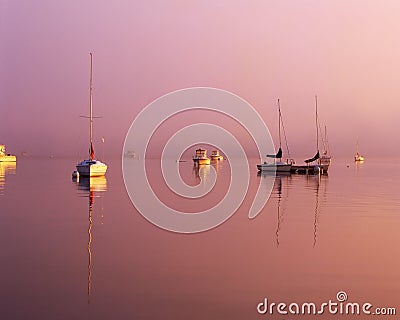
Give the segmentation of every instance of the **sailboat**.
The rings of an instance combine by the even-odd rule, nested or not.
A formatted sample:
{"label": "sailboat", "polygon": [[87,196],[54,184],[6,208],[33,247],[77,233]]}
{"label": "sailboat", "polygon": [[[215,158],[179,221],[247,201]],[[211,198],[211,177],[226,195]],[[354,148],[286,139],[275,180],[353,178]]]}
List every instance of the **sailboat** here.
{"label": "sailboat", "polygon": [[210,165],[210,159],[211,158],[207,157],[207,151],[204,149],[200,148],[195,150],[195,156],[193,156],[193,159],[194,165]]}
{"label": "sailboat", "polygon": [[362,162],[364,161],[364,157],[363,156],[359,154],[358,145],[358,141],[357,139],[356,148],[356,154],[354,158],[356,162]]}
{"label": "sailboat", "polygon": [[[292,166],[291,172],[296,173],[307,173],[305,174],[314,173],[321,173],[323,174],[328,172],[329,166],[331,162],[331,158],[328,154],[328,150],[325,150],[323,156],[320,156],[319,147],[319,132],[318,111],[317,96],[315,96],[315,113],[316,135],[316,147],[317,151],[313,158],[303,160],[307,165],[297,166]],[[316,162],[313,164],[311,163]]]}
{"label": "sailboat", "polygon": [[218,161],[223,160],[223,156],[220,154],[219,150],[213,150],[211,156],[210,155],[211,161]]}
{"label": "sailboat", "polygon": [[282,155],[283,155],[281,143],[281,132],[282,118],[280,106],[280,101],[278,98],[278,111],[279,115],[278,119],[279,127],[279,148],[277,154],[267,155],[268,158],[279,159],[279,161],[274,160],[274,162],[273,163],[269,163],[265,162],[261,164],[257,165],[258,170],[262,172],[266,171],[279,172],[290,172],[291,166],[292,168],[292,163],[284,162],[282,162]]}
{"label": "sailboat", "polygon": [[93,66],[92,59],[93,61],[92,53],[90,53],[90,104],[89,102],[90,108],[90,117],[89,115],[90,123],[90,138],[89,159],[79,162],[76,166],[77,171],[74,171],[73,175],[86,176],[92,177],[97,176],[104,176],[107,170],[107,165],[98,160],[95,159],[95,155],[93,145],[93,114],[92,91],[92,72]]}

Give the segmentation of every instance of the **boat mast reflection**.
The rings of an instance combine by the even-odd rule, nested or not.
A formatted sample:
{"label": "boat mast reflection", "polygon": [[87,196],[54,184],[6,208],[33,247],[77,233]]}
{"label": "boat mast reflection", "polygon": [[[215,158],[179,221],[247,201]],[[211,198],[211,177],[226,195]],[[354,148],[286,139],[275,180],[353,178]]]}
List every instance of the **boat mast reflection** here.
{"label": "boat mast reflection", "polygon": [[314,219],[314,238],[313,247],[315,247],[317,242],[317,233],[318,225],[319,207],[319,191],[321,175],[317,175],[316,180],[317,178],[316,188],[316,192],[315,190],[316,196],[315,204]]}
{"label": "boat mast reflection", "polygon": [[82,191],[84,197],[88,197],[89,201],[88,214],[88,227],[87,231],[88,235],[87,249],[88,255],[88,263],[87,270],[88,274],[87,279],[87,289],[88,303],[90,303],[91,289],[91,282],[92,252],[91,248],[93,240],[92,230],[93,222],[94,198],[100,198],[101,192],[107,191],[107,181],[104,175],[97,177],[83,177],[73,178],[73,182],[75,182],[79,191]]}
{"label": "boat mast reflection", "polygon": [[319,217],[321,213],[320,200],[320,188],[322,184],[324,187],[323,194],[324,198],[326,194],[326,184],[328,180],[328,175],[315,175],[313,176],[307,176],[307,182],[310,182],[314,184],[313,187],[315,195],[314,221],[313,224],[313,247],[315,247],[317,243],[318,226],[319,218]]}
{"label": "boat mast reflection", "polygon": [[[284,220],[285,209],[281,207],[283,199],[282,193],[283,185],[283,180],[289,181],[291,178],[291,174],[288,172],[276,172],[276,175],[272,172],[268,172],[264,171],[265,172],[258,172],[258,175],[263,179],[275,179],[274,183],[273,194],[276,195],[277,201],[277,226],[275,231],[276,241],[276,245],[278,248],[280,244],[279,235],[281,230],[281,226]],[[289,189],[287,186],[286,188],[287,192]],[[285,198],[288,197],[287,193]]]}
{"label": "boat mast reflection", "polygon": [[[286,209],[282,207],[282,204],[288,204],[289,196],[289,189],[297,188],[297,184],[303,184],[302,180],[303,176],[296,175],[294,177],[290,174],[277,173],[276,175],[267,172],[257,173],[263,179],[274,179],[274,187],[271,196],[271,200],[276,198],[277,208],[277,222],[275,231],[276,245],[278,248],[280,245],[280,234],[282,230],[282,225],[285,219]],[[313,248],[317,245],[319,219],[321,212],[321,207],[323,204],[326,194],[326,190],[328,178],[328,175],[305,175],[305,189],[312,192],[312,196],[316,198],[313,202],[308,199],[304,199],[313,206]],[[300,193],[308,198],[309,192]],[[287,194],[283,194],[285,189]]]}
{"label": "boat mast reflection", "polygon": [[359,170],[363,170],[361,168],[363,167],[364,161],[355,161],[355,175],[358,176],[359,172]]}
{"label": "boat mast reflection", "polygon": [[279,246],[279,234],[281,222],[281,219],[280,206],[282,198],[282,181],[281,176],[277,176],[275,182],[276,184],[277,182],[277,193],[278,197],[277,210],[277,226],[275,234],[276,234],[276,244],[278,248]]}

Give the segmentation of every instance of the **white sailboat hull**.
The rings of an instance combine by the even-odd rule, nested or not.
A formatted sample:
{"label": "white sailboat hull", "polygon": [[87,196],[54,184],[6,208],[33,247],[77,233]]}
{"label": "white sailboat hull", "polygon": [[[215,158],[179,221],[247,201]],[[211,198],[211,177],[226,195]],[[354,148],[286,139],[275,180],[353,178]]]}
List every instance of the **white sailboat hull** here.
{"label": "white sailboat hull", "polygon": [[80,176],[94,177],[99,176],[104,176],[106,173],[107,169],[107,165],[97,160],[84,160],[76,165],[76,168]]}

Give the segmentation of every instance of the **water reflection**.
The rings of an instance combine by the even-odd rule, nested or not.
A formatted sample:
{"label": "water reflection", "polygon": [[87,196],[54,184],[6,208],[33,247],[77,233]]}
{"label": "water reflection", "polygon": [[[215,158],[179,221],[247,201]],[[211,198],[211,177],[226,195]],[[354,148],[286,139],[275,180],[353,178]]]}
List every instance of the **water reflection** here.
{"label": "water reflection", "polygon": [[284,211],[281,212],[282,189],[282,178],[281,176],[277,176],[275,182],[275,186],[274,186],[277,190],[278,201],[277,206],[277,226],[275,234],[276,234],[276,244],[278,248],[279,246],[279,232],[281,228],[282,217],[284,213]]}
{"label": "water reflection", "polygon": [[211,160],[211,164],[215,169],[217,173],[223,168],[224,164],[224,160]]}
{"label": "water reflection", "polygon": [[317,175],[314,180],[315,180],[315,200],[314,219],[314,238],[313,247],[315,247],[317,242],[318,221],[319,213],[319,194],[320,182],[321,176],[319,175]]}
{"label": "water reflection", "polygon": [[[87,280],[87,289],[88,303],[90,303],[91,289],[91,279],[92,257],[92,252],[91,248],[93,241],[93,237],[92,232],[93,222],[94,200],[96,198],[101,198],[101,192],[107,191],[107,179],[103,176],[98,177],[87,177],[73,178],[73,182],[75,182],[79,191],[82,191],[83,196],[87,196],[89,200],[88,213],[88,227],[87,231],[88,235],[87,249],[88,255],[88,264],[87,269],[88,273]],[[103,206],[101,206],[101,221],[104,217]]]}
{"label": "water reflection", "polygon": [[195,178],[196,178],[196,182],[200,182],[201,180],[202,179],[207,177],[210,171],[210,166],[208,165],[193,165],[192,172]]}
{"label": "water reflection", "polygon": [[[346,159],[332,167],[329,177],[297,175],[285,176],[256,176],[256,158],[252,163],[249,197],[228,222],[211,231],[188,236],[163,231],[147,222],[133,207],[126,194],[118,158],[110,165],[115,169],[104,179],[71,182],[67,177],[72,160],[26,159],[18,164],[18,174],[7,176],[6,194],[0,197],[0,213],[2,265],[0,270],[4,295],[1,314],[3,319],[160,319],[244,319],[263,319],[256,312],[256,305],[265,297],[273,301],[326,302],[342,289],[348,293],[350,301],[370,302],[377,306],[397,306],[399,301],[400,259],[398,253],[400,214],[399,181],[394,173],[400,170],[400,161],[370,160],[359,166],[359,175],[355,178],[355,168]],[[260,184],[266,192],[268,183],[276,183],[266,207],[256,219],[249,221],[247,214],[252,198]],[[227,188],[217,189],[217,184],[209,199],[200,199],[198,205],[176,198],[182,211],[197,212],[220,200]],[[217,180],[229,186],[230,178],[229,161],[223,161]],[[192,162],[181,163],[184,180],[193,184]],[[107,226],[100,226],[101,206],[103,202],[106,216],[113,207],[113,221]],[[276,313],[263,318],[279,319]],[[152,158],[149,174],[155,172]],[[343,315],[340,319],[359,318]],[[162,180],[155,179],[154,184],[161,184]],[[304,315],[300,319],[313,319]]]}
{"label": "water reflection", "polygon": [[358,175],[359,171],[362,167],[364,163],[364,161],[355,161],[355,172],[356,176]]}
{"label": "water reflection", "polygon": [[[310,189],[314,192],[315,198],[314,203],[315,201],[314,211],[313,234],[313,247],[315,247],[317,243],[318,223],[319,217],[321,212],[320,201],[321,203],[320,194],[322,192],[322,196],[321,197],[325,198],[326,194],[326,187],[328,179],[328,175],[326,174],[324,175],[323,175],[306,176],[307,186]],[[323,187],[322,191],[320,189]]]}
{"label": "water reflection", "polygon": [[223,160],[213,160],[212,162],[211,160],[211,165],[193,165],[193,167],[192,172],[196,180],[196,184],[201,182],[206,184],[207,183],[207,179],[209,179],[211,172],[214,168],[216,174],[217,174],[222,170],[223,166]]}
{"label": "water reflection", "polygon": [[[279,247],[280,243],[280,234],[282,230],[282,226],[285,221],[286,212],[288,207],[290,207],[292,211],[297,209],[299,205],[303,205],[311,210],[312,210],[313,236],[313,247],[317,245],[319,217],[326,197],[326,190],[328,178],[328,175],[296,175],[294,176],[289,173],[277,173],[275,176],[273,173],[263,172],[258,174],[263,180],[274,179],[274,185],[270,199],[273,201],[273,205],[276,206],[276,227],[275,232],[276,246]],[[266,186],[270,182],[265,182]]]}
{"label": "water reflection", "polygon": [[[288,172],[279,172],[275,173],[266,171],[262,172],[258,171],[257,175],[266,180],[274,179],[274,185],[271,196],[273,199],[277,198],[277,223],[275,233],[276,242],[276,246],[279,247],[280,243],[279,236],[281,230],[281,226],[284,220],[285,208],[282,208],[283,194],[282,196],[283,184],[283,180],[287,181],[291,178],[291,174]],[[287,192],[289,188],[286,185],[285,189]],[[287,198],[287,193],[284,197]]]}
{"label": "water reflection", "polygon": [[77,184],[78,188],[78,190],[84,191],[97,192],[105,192],[107,189],[107,181],[105,177],[106,176],[101,176],[97,177],[84,177],[74,178],[73,181]]}
{"label": "water reflection", "polygon": [[6,182],[6,175],[9,174],[16,174],[16,162],[0,162],[0,195],[4,195],[5,186]]}

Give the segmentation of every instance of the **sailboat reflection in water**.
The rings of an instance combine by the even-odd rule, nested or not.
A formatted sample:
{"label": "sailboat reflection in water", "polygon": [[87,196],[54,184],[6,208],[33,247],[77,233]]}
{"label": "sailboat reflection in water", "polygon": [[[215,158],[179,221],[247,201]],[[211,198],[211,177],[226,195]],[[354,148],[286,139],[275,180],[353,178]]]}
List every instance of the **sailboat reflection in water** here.
{"label": "sailboat reflection in water", "polygon": [[[88,255],[88,266],[87,287],[88,303],[90,303],[91,289],[91,278],[92,256],[92,252],[91,248],[93,241],[92,230],[93,224],[94,202],[94,198],[101,198],[101,192],[107,191],[107,179],[103,176],[91,177],[83,176],[85,177],[79,176],[81,177],[74,177],[73,180],[76,184],[79,191],[82,191],[82,195],[89,198],[88,215],[88,227],[87,231],[88,235],[87,249]],[[103,207],[102,210],[102,217],[103,215]]]}
{"label": "sailboat reflection in water", "polygon": [[277,225],[275,234],[276,236],[276,245],[278,248],[280,244],[279,237],[279,233],[281,229],[281,224],[283,220],[284,210],[281,209],[282,193],[282,176],[278,175],[277,175],[275,179],[276,190],[277,204]]}
{"label": "sailboat reflection in water", "polygon": [[[285,212],[285,208],[282,208],[282,203],[283,199],[286,203],[288,196],[288,190],[290,189],[289,184],[290,186],[292,177],[289,172],[277,172],[275,176],[269,173],[271,172],[259,172],[258,175],[263,179],[270,180],[274,180],[274,185],[271,196],[271,199],[276,199],[277,213],[277,223],[275,232],[276,240],[276,246],[279,247],[280,243],[280,233],[282,224],[284,220]],[[286,190],[286,195],[283,195],[283,189],[287,189]],[[285,187],[283,188],[283,179],[285,182]]]}
{"label": "sailboat reflection in water", "polygon": [[[283,224],[289,224],[288,229],[293,228],[293,222],[290,218],[298,208],[299,204],[307,206],[310,213],[312,212],[313,238],[313,247],[317,247],[317,239],[319,228],[318,226],[321,213],[326,205],[326,199],[328,179],[328,175],[306,175],[304,180],[300,176],[280,173],[276,175],[270,174],[263,172],[258,174],[263,181],[261,185],[266,187],[270,185],[271,180],[275,183],[272,190],[271,197],[272,202],[277,211],[276,220],[275,238],[276,246],[279,247],[281,243]],[[296,226],[296,232],[294,235],[300,244],[300,238],[305,236],[309,240],[309,234],[304,235]],[[295,201],[291,201],[292,196],[289,191],[296,191]],[[310,219],[311,214],[303,217],[307,223],[311,223]]]}

